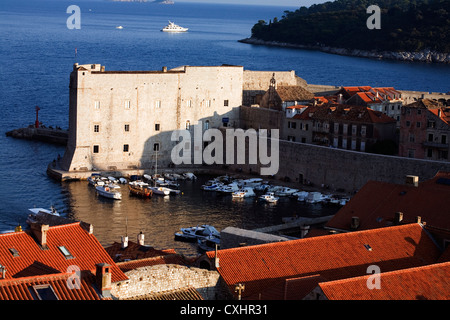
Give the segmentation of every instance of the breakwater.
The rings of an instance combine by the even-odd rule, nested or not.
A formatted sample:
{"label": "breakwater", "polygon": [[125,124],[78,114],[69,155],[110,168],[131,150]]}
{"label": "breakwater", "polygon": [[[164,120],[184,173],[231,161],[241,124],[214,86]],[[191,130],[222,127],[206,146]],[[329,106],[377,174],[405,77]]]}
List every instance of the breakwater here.
{"label": "breakwater", "polygon": [[319,45],[315,46],[311,46],[272,41],[266,41],[254,38],[245,38],[247,39],[238,40],[238,42],[256,45],[274,46],[290,48],[294,48],[310,50],[316,50],[328,53],[342,55],[376,59],[394,60],[401,61],[419,62],[428,63],[441,63],[446,64],[450,63],[450,53],[442,53],[433,51],[426,49],[419,52],[405,52],[401,51],[397,52],[389,51],[379,51],[375,50],[369,51],[356,49],[340,48]]}
{"label": "breakwater", "polygon": [[16,129],[6,132],[6,136],[20,139],[35,140],[50,143],[62,145],[66,145],[68,140],[68,131],[66,130],[50,128],[37,128],[33,126],[28,127]]}

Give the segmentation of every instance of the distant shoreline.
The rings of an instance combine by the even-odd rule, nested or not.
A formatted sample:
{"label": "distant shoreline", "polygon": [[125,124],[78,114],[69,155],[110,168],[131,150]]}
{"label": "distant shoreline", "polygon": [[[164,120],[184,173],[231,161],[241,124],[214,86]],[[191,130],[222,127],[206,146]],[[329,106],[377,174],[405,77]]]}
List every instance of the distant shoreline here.
{"label": "distant shoreline", "polygon": [[375,51],[369,51],[354,49],[338,48],[318,45],[316,46],[311,46],[271,41],[266,41],[254,38],[245,38],[247,39],[238,40],[238,42],[256,45],[273,46],[289,48],[305,49],[310,50],[315,50],[333,54],[358,57],[368,58],[382,60],[392,60],[414,62],[448,64],[450,63],[450,53],[442,53],[425,50],[418,52],[409,52]]}

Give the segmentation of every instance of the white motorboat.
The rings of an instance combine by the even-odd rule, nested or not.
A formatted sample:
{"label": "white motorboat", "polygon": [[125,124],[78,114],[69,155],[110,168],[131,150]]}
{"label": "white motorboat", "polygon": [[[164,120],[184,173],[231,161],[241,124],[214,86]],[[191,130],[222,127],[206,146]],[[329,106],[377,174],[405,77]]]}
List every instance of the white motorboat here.
{"label": "white motorboat", "polygon": [[158,187],[149,187],[153,192],[153,194],[161,195],[165,196],[170,194],[171,189],[165,187],[161,187],[162,186]]}
{"label": "white motorboat", "polygon": [[50,208],[50,210],[43,208],[33,208],[27,209],[31,212],[27,218],[27,223],[30,223],[35,222],[37,217],[47,215],[60,216],[60,215],[57,211],[52,205]]}
{"label": "white motorboat", "polygon": [[96,186],[96,190],[99,195],[107,198],[119,200],[123,197],[122,196],[121,192],[116,190],[118,188],[108,185],[105,185],[101,186]]}
{"label": "white motorboat", "polygon": [[245,187],[237,191],[232,193],[232,197],[235,198],[242,198],[256,196],[256,195],[253,190],[253,188],[249,187]]}
{"label": "white motorboat", "polygon": [[105,183],[103,179],[102,181],[100,174],[94,173],[89,177],[87,179],[89,184],[93,186],[102,185],[106,184]]}
{"label": "white motorboat", "polygon": [[275,195],[280,196],[289,196],[299,191],[298,189],[294,189],[286,187],[283,187],[275,191]]}
{"label": "white motorboat", "polygon": [[209,237],[221,238],[220,237],[220,232],[216,230],[213,226],[205,224],[203,225],[199,225],[194,227],[182,228],[181,227],[181,232],[179,232],[175,233],[175,238],[176,240],[187,241],[196,241],[199,239],[205,239]]}
{"label": "white motorboat", "polygon": [[249,179],[241,180],[239,184],[240,185],[243,187],[250,187],[254,188],[262,184],[263,183],[263,179],[259,178],[251,178]]}
{"label": "white motorboat", "polygon": [[208,236],[207,238],[201,239],[197,239],[198,246],[200,250],[205,251],[212,251],[216,249],[216,246],[218,250],[220,247],[220,238],[219,238],[212,236]]}
{"label": "white motorboat", "polygon": [[119,177],[119,182],[122,184],[126,184],[127,183],[127,179],[123,177],[121,177],[120,179]]}
{"label": "white motorboat", "polygon": [[273,192],[269,192],[265,194],[260,196],[258,199],[258,200],[263,201],[270,203],[275,203],[277,202],[279,198],[275,196]]}
{"label": "white motorboat", "polygon": [[188,172],[189,173],[185,173],[184,172],[183,177],[188,180],[194,180],[198,178],[192,173]]}
{"label": "white motorboat", "polygon": [[116,29],[123,29],[123,26],[117,26]]}
{"label": "white motorboat", "polygon": [[302,202],[307,200],[305,199],[307,198],[309,193],[306,191],[301,191],[294,193],[293,196],[296,196],[298,201]]}
{"label": "white motorboat", "polygon": [[220,188],[219,187],[216,191],[224,193],[232,193],[238,191],[240,189],[238,185],[235,183],[230,183],[232,184],[225,185]]}
{"label": "white motorboat", "polygon": [[162,29],[161,31],[166,32],[184,32],[188,31],[188,28],[182,27],[170,21],[169,20],[169,24]]}
{"label": "white motorboat", "polygon": [[310,192],[306,198],[306,202],[311,204],[318,203],[322,201],[322,194],[319,192]]}

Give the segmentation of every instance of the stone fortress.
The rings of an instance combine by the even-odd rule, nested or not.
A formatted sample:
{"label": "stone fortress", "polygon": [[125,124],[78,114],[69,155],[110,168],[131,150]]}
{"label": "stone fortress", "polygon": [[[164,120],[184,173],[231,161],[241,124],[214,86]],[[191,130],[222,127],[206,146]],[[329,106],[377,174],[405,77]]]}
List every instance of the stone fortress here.
{"label": "stone fortress", "polygon": [[89,171],[115,171],[135,169],[150,169],[157,164],[163,167],[169,165],[171,152],[176,143],[171,137],[173,131],[189,129],[190,131],[201,123],[203,131],[210,128],[240,127],[240,106],[254,104],[257,96],[262,96],[266,90],[271,78],[275,75],[279,82],[288,85],[306,84],[306,82],[295,75],[295,71],[283,72],[246,71],[242,66],[185,66],[168,70],[164,66],[161,71],[105,71],[105,67],[99,64],[85,65],[75,64],[70,78],[69,139],[66,151],[60,165],[62,170],[70,172]]}
{"label": "stone fortress", "polygon": [[[405,175],[416,175],[425,180],[434,176],[438,170],[450,170],[450,162],[414,159],[338,149],[287,140],[285,109],[290,105],[283,103],[279,110],[263,106],[268,102],[271,86],[281,87],[294,96],[289,103],[301,104],[311,101],[311,97],[336,93],[341,87],[309,84],[292,71],[245,71],[243,66],[228,65],[216,66],[183,66],[172,69],[163,68],[157,71],[108,71],[100,64],[74,65],[70,77],[69,138],[65,153],[60,161],[49,165],[48,174],[60,180],[85,179],[94,171],[125,176],[135,174],[154,173],[156,168],[172,169],[171,152],[179,141],[172,141],[172,133],[184,130],[203,132],[207,129],[217,128],[222,130],[226,128],[280,129],[279,153],[280,169],[274,178],[292,181],[301,184],[306,180],[318,185],[328,185],[332,188],[353,192],[361,187],[369,180],[378,180],[395,183],[403,183]],[[403,105],[422,98],[448,99],[448,94],[401,91]],[[229,172],[260,173],[260,164],[228,165]],[[211,168],[197,164],[191,170]],[[187,142],[194,149],[199,147]],[[186,170],[182,165],[175,168]]]}

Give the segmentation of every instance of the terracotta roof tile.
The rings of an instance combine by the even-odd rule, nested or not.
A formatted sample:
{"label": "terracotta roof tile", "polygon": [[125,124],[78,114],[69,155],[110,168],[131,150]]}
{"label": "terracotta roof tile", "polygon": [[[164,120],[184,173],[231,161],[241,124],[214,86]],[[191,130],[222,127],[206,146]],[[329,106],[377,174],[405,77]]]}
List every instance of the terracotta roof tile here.
{"label": "terracotta roof tile", "polygon": [[175,249],[159,250],[152,247],[140,244],[129,240],[126,248],[122,248],[122,244],[115,241],[112,245],[105,248],[106,251],[115,262],[118,262],[128,260],[141,259],[161,256],[175,254]]}
{"label": "terracotta roof tile", "polygon": [[319,285],[326,297],[330,300],[450,300],[450,262],[437,264],[383,273],[380,274],[380,289],[368,289],[367,284],[370,275],[334,281],[320,283]]}
{"label": "terracotta roof tile", "polygon": [[418,187],[411,186],[404,184],[398,184],[376,181],[369,181],[354,195],[348,203],[337,212],[333,218],[328,221],[326,227],[343,230],[350,230],[351,219],[354,215],[360,218],[360,225],[359,230],[364,230],[388,226],[393,224],[394,216],[396,212],[402,212],[404,222],[409,223],[414,222],[416,217],[420,216],[427,226],[433,226],[450,230],[450,216],[447,214],[443,214],[443,208],[450,208],[450,185],[439,183],[439,181],[450,181],[450,172],[440,172],[432,179],[419,183]]}
{"label": "terracotta roof tile", "polygon": [[58,300],[99,300],[101,299],[95,288],[95,278],[90,272],[83,272],[80,276],[77,289],[71,288],[68,284],[71,280],[72,273],[63,273],[47,275],[19,278],[21,279],[10,279],[0,280],[0,300],[40,300],[33,288],[36,286],[49,286],[56,296]]}
{"label": "terracotta roof tile", "polygon": [[[434,263],[438,259],[440,252],[428,235],[419,224],[411,224],[401,226],[309,238],[238,248],[219,250],[218,255],[220,262],[218,271],[233,294],[235,283],[245,283],[244,298],[257,296],[272,286],[278,286],[277,281],[308,276],[317,275],[330,280],[342,279],[366,274],[367,267],[372,264],[378,264],[383,271],[389,271]],[[210,259],[214,259],[214,251],[206,253]],[[272,299],[280,298],[279,294]],[[370,250],[364,245],[369,245]]]}
{"label": "terracotta roof tile", "polygon": [[282,101],[303,101],[310,100],[314,98],[314,94],[309,91],[303,87],[301,86],[288,86],[278,85],[276,89],[276,91]]}
{"label": "terracotta roof tile", "polygon": [[[0,234],[0,265],[6,266],[6,278],[9,279],[20,277],[26,275],[36,275],[41,270],[43,274],[47,274],[53,270],[63,273],[67,272],[68,267],[74,265],[78,266],[83,271],[90,271],[95,273],[97,263],[107,263],[111,265],[112,278],[112,282],[122,281],[127,279],[124,273],[119,269],[111,258],[106,252],[93,234],[88,233],[78,222],[69,224],[50,227],[47,234],[47,243],[48,249],[42,249],[32,234],[31,230],[10,233]],[[64,246],[70,253],[72,257],[67,259],[61,251],[60,246]],[[18,251],[18,256],[14,257],[9,248],[13,248]]]}
{"label": "terracotta roof tile", "polygon": [[167,264],[190,265],[181,255],[177,254],[168,254],[170,255],[156,256],[158,257],[145,258],[136,260],[132,260],[124,262],[117,262],[118,267],[124,272],[126,272],[137,268],[156,265]]}

